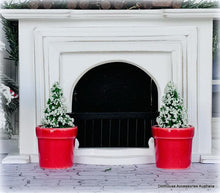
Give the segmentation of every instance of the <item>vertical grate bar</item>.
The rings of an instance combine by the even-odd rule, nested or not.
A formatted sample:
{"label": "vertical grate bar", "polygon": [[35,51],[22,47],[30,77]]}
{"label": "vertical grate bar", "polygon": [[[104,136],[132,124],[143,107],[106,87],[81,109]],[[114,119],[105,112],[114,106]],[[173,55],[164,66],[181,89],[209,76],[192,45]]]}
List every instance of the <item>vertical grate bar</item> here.
{"label": "vertical grate bar", "polygon": [[129,145],[129,119],[127,119],[127,148]]}
{"label": "vertical grate bar", "polygon": [[138,136],[138,119],[135,119],[135,145],[137,148]]}
{"label": "vertical grate bar", "polygon": [[94,147],[94,136],[95,138],[94,133],[94,118],[92,121],[92,147]]}
{"label": "vertical grate bar", "polygon": [[111,147],[111,131],[112,123],[112,119],[110,119],[109,122],[109,147]]}
{"label": "vertical grate bar", "polygon": [[119,119],[118,133],[118,145],[120,148],[120,139],[121,125],[121,120]]}
{"label": "vertical grate bar", "polygon": [[85,147],[86,145],[86,139],[87,133],[86,135],[87,125],[87,120],[82,121],[84,122],[84,135],[83,138]]}
{"label": "vertical grate bar", "polygon": [[101,125],[100,132],[101,135],[99,136],[101,136],[100,139],[101,140],[100,143],[101,148],[103,146],[102,142],[103,136],[103,131],[102,133],[103,127],[103,119],[101,119],[101,123],[100,127]]}
{"label": "vertical grate bar", "polygon": [[144,145],[146,148],[146,119],[144,119],[144,136],[143,134],[144,140]]}
{"label": "vertical grate bar", "polygon": [[150,108],[151,112],[153,108],[153,92],[152,91],[153,81],[151,77],[150,82]]}

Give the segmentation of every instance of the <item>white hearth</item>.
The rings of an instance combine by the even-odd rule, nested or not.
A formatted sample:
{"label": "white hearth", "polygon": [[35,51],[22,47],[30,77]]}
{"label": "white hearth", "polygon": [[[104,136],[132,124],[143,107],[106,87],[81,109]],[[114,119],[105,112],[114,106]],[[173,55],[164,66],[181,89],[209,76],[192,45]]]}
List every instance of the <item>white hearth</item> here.
{"label": "white hearth", "polygon": [[[220,17],[217,9],[196,9],[192,10],[182,9],[162,10],[3,10],[2,14],[6,19],[19,19],[19,45],[20,59],[19,63],[20,89],[20,132],[19,147],[21,156],[26,155],[30,156],[31,161],[35,161],[37,154],[37,139],[35,135],[35,126],[40,124],[42,113],[49,94],[49,89],[55,81],[59,81],[63,87],[68,109],[71,113],[72,103],[72,96],[75,85],[84,74],[94,67],[112,62],[124,62],[136,66],[148,74],[157,84],[159,104],[166,83],[170,80],[174,81],[184,98],[185,105],[188,109],[190,123],[195,127],[195,134],[193,142],[193,161],[200,162],[200,156],[211,153],[211,117],[212,49],[212,22],[214,17]],[[150,139],[150,148],[79,148],[75,150],[75,162],[79,163],[96,164],[137,164],[154,162],[153,144]]]}

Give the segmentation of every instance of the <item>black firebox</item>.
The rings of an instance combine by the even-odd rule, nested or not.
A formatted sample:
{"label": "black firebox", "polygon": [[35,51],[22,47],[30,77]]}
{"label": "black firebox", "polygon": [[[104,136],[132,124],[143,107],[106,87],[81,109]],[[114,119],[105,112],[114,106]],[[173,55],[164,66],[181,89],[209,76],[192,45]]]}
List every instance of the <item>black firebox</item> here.
{"label": "black firebox", "polygon": [[75,123],[78,127],[78,139],[81,147],[148,147],[148,139],[152,136],[151,127],[155,123],[158,107],[158,94],[156,85],[151,77],[146,72],[135,66],[127,63],[117,62],[112,63],[103,64],[88,71],[78,82],[73,92],[72,105],[72,113],[69,114],[75,119]]}

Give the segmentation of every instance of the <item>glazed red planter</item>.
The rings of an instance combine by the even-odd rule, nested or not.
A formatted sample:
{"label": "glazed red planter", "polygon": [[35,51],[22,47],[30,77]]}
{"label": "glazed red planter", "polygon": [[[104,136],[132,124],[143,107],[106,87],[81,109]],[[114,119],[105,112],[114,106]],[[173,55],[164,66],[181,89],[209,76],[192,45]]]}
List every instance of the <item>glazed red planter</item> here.
{"label": "glazed red planter", "polygon": [[192,144],[192,140],[194,135],[194,127],[190,126],[189,128],[161,128],[158,126],[152,126],[152,132],[154,139],[155,151],[156,165],[158,168],[169,169],[185,169],[189,167],[190,167],[191,161]]}
{"label": "glazed red planter", "polygon": [[41,168],[55,169],[63,169],[68,168],[73,166],[74,148],[75,144],[75,140],[77,133],[77,127],[69,128],[43,128],[39,126],[37,127],[36,128],[36,133],[38,140],[39,162],[39,164]]}

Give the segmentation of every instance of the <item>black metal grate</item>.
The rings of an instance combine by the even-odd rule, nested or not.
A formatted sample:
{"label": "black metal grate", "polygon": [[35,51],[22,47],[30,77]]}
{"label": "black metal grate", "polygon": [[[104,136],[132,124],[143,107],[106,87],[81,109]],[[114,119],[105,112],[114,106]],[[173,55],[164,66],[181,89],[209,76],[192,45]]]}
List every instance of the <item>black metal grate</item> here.
{"label": "black metal grate", "polygon": [[100,113],[91,112],[87,113],[70,113],[70,116],[75,119],[75,124],[79,127],[78,138],[80,142],[80,147],[148,147],[148,140],[152,135],[151,130],[151,126],[155,123],[155,119],[158,113],[136,112],[120,112]]}
{"label": "black metal grate", "polygon": [[125,63],[115,62],[93,68],[82,77],[77,84],[73,92],[72,109],[72,113],[70,115],[75,119],[75,123],[78,127],[78,136],[80,147],[148,147],[148,141],[151,136],[151,127],[154,123],[157,115],[158,101],[157,87],[152,78],[143,71],[135,66]]}
{"label": "black metal grate", "polygon": [[155,119],[158,113],[146,112],[104,112],[100,113],[92,112],[86,113],[70,113],[70,116],[74,118],[76,124],[79,128],[77,139],[78,138],[80,142],[80,147],[148,147],[148,140],[152,135],[151,130],[151,126],[155,123]]}

